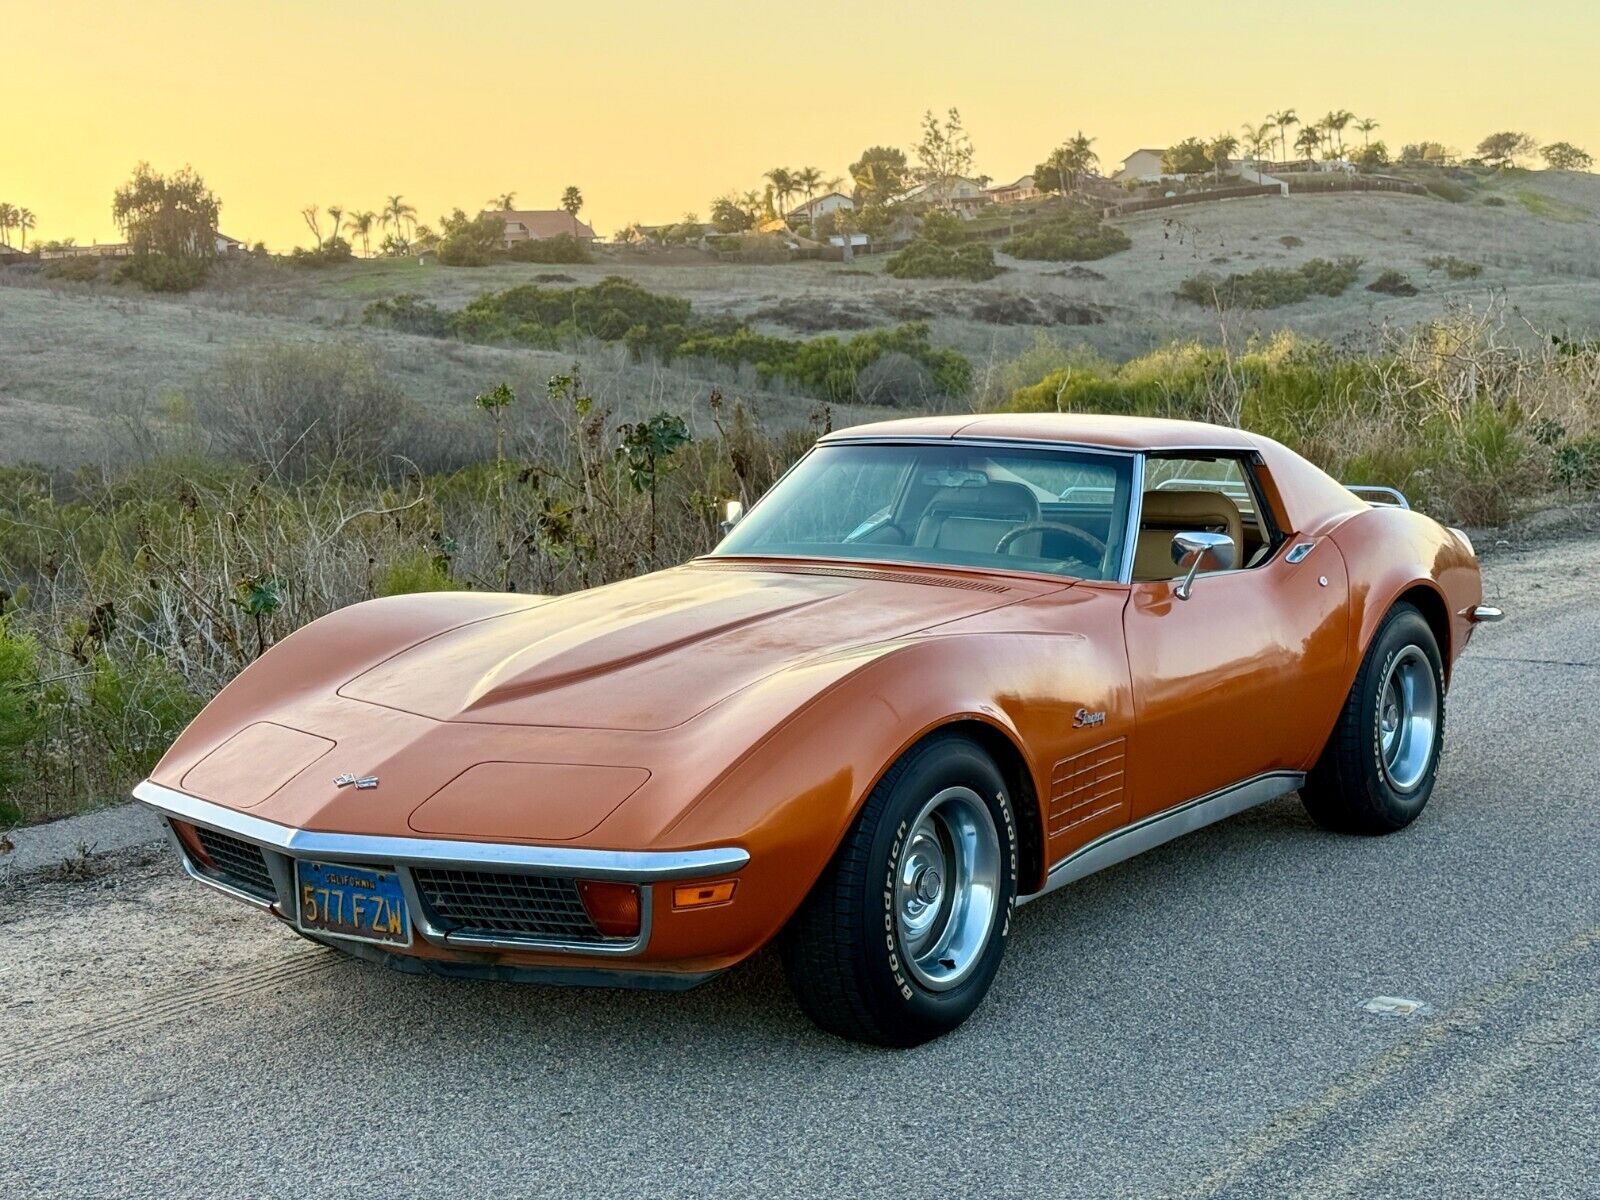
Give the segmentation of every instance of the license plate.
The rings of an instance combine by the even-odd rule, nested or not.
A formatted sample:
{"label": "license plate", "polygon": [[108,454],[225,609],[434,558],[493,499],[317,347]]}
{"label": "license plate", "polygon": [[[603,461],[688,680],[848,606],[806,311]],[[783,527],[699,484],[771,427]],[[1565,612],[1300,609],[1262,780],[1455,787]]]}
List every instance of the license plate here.
{"label": "license plate", "polygon": [[307,932],[320,932],[361,941],[407,946],[413,943],[409,916],[398,875],[390,871],[309,861],[296,861],[298,927]]}

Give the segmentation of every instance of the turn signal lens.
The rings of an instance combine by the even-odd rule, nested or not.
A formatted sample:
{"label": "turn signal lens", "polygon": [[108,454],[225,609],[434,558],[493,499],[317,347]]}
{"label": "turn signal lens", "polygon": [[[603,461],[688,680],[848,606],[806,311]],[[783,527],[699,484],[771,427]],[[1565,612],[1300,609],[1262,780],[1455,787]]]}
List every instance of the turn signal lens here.
{"label": "turn signal lens", "polygon": [[590,919],[601,934],[610,937],[637,937],[641,927],[641,902],[639,890],[635,885],[606,881],[579,880],[577,884],[581,900]]}
{"label": "turn signal lens", "polygon": [[185,822],[169,818],[169,824],[191,860],[198,863],[202,866],[214,870],[216,865],[199,840],[195,827]]}
{"label": "turn signal lens", "polygon": [[675,909],[689,909],[721,905],[732,901],[737,881],[727,880],[713,883],[681,885],[674,888],[673,897],[673,905]]}

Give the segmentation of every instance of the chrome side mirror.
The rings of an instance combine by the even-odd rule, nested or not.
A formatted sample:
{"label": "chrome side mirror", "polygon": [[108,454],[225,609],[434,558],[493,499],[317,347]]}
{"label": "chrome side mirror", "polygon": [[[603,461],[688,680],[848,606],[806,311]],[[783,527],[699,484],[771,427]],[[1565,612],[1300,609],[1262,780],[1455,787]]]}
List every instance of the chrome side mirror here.
{"label": "chrome side mirror", "polygon": [[1172,553],[1174,564],[1180,564],[1192,555],[1193,560],[1185,577],[1175,588],[1174,593],[1179,600],[1186,600],[1190,597],[1195,576],[1207,557],[1211,557],[1217,570],[1230,570],[1235,564],[1235,547],[1232,539],[1224,534],[1202,531],[1176,533],[1173,538]]}
{"label": "chrome side mirror", "polygon": [[742,518],[744,514],[744,506],[742,501],[735,499],[722,501],[719,507],[721,509],[719,525],[720,532],[725,536]]}

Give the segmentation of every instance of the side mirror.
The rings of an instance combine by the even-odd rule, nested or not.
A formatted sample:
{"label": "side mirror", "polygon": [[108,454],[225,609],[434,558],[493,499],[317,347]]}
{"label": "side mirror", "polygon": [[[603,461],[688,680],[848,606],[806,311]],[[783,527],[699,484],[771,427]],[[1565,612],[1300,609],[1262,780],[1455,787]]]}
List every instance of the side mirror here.
{"label": "side mirror", "polygon": [[720,507],[721,511],[719,526],[720,532],[725,536],[741,520],[744,514],[744,506],[741,500],[732,499],[721,502]]}
{"label": "side mirror", "polygon": [[1187,574],[1173,591],[1179,600],[1187,600],[1192,593],[1193,581],[1203,562],[1210,556],[1218,570],[1230,570],[1235,564],[1235,547],[1232,539],[1226,535],[1204,531],[1178,532],[1173,538],[1172,555],[1174,563],[1181,565],[1185,559],[1193,557]]}

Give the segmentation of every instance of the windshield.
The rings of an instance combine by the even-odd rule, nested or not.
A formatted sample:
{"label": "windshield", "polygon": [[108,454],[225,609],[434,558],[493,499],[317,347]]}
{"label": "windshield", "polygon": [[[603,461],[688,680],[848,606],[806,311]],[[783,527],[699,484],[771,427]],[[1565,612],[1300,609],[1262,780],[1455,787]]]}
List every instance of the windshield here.
{"label": "windshield", "polygon": [[1070,450],[952,445],[826,444],[816,448],[780,482],[716,549],[715,555],[887,560],[961,567],[1033,571],[1094,580],[1117,580],[1126,532],[1132,457]]}

